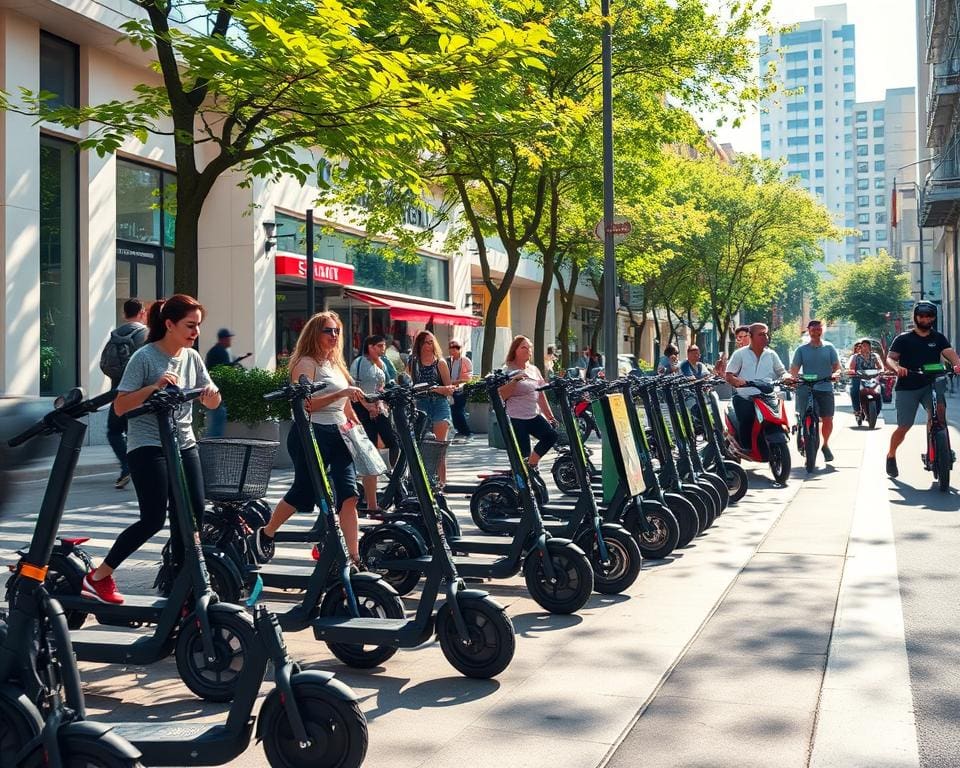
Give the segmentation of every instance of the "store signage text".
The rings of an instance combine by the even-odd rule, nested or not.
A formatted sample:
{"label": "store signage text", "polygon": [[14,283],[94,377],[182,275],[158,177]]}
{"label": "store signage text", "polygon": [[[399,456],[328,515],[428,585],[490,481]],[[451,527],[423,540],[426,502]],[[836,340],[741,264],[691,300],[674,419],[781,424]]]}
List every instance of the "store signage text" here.
{"label": "store signage text", "polygon": [[[354,266],[344,263],[315,259],[313,266],[314,279],[318,281],[346,285],[354,285]],[[277,254],[275,261],[275,273],[279,276],[291,276],[306,279],[306,257],[289,254]]]}

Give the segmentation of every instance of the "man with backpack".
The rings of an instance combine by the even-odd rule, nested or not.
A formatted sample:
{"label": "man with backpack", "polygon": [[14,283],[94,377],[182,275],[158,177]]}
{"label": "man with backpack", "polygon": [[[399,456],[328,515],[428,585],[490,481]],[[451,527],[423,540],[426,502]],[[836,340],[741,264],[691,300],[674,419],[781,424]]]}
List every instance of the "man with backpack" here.
{"label": "man with backpack", "polygon": [[[116,389],[120,382],[128,361],[135,351],[145,344],[148,334],[148,329],[145,323],[147,312],[143,302],[136,298],[129,298],[123,305],[125,322],[113,331],[100,356],[100,369],[110,380],[112,389]],[[127,461],[127,416],[117,416],[111,407],[108,412],[107,439],[121,466],[120,474],[115,483],[115,488],[122,489],[130,482],[130,476]]]}

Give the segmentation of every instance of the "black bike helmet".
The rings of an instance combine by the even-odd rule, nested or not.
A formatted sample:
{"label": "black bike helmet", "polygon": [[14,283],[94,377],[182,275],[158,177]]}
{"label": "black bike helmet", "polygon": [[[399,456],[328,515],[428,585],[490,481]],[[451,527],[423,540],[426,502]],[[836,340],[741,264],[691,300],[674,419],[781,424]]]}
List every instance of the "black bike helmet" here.
{"label": "black bike helmet", "polygon": [[920,301],[913,307],[913,315],[914,323],[916,323],[917,315],[921,312],[925,314],[933,315],[935,321],[936,321],[938,313],[936,305],[934,303],[927,301]]}

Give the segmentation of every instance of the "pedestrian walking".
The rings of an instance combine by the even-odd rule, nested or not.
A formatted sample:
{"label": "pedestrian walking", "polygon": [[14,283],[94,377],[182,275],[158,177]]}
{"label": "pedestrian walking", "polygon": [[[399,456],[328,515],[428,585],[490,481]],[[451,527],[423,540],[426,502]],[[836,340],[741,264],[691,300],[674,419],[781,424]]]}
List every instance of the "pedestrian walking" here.
{"label": "pedestrian walking", "polygon": [[[343,326],[341,319],[334,311],[316,313],[303,327],[290,362],[290,380],[296,383],[302,374],[312,381],[324,382],[327,386],[307,401],[312,429],[322,459],[330,468],[329,476],[333,482],[340,525],[351,561],[360,568],[356,485],[357,479],[354,462],[341,434],[341,428],[357,420],[352,404],[362,399],[363,390],[350,384],[349,374],[344,360],[341,341]],[[315,508],[316,498],[309,474],[308,461],[295,430],[290,430],[287,445],[294,468],[294,482],[275,509],[267,525],[258,529],[254,537],[254,551],[260,560],[267,561],[277,530],[297,511],[309,513]]]}
{"label": "pedestrian walking", "polygon": [[[390,364],[386,354],[387,347],[385,339],[382,335],[367,336],[363,343],[363,353],[354,360],[350,367],[350,373],[355,384],[366,394],[374,394],[383,390],[386,384],[390,380],[388,368]],[[379,439],[388,450],[388,459],[390,467],[394,466],[399,456],[398,442],[385,406],[382,402],[368,403],[360,399],[353,409],[370,442],[376,447]],[[379,511],[379,502],[377,492],[379,475],[365,475],[360,478],[364,489],[365,501],[368,512]]]}
{"label": "pedestrian walking", "polygon": [[[124,371],[112,409],[122,416],[140,406],[155,392],[172,385],[182,388],[205,388],[199,402],[210,410],[220,405],[220,393],[209,377],[203,358],[192,348],[198,336],[204,309],[193,297],[177,294],[166,300],[159,300],[151,306],[148,323],[149,331],[146,343],[132,355]],[[113,578],[114,571],[132,554],[164,526],[172,493],[171,484],[174,480],[163,454],[156,415],[146,414],[129,419],[128,427],[128,463],[139,505],[140,519],[121,533],[100,565],[86,574],[82,586],[81,595],[102,602],[120,604],[124,599]],[[188,494],[194,512],[198,515],[197,530],[201,530],[204,505],[204,487],[200,460],[192,425],[192,407],[184,403],[175,411],[176,431]],[[171,548],[174,564],[183,563],[183,545],[175,515],[171,514]]]}
{"label": "pedestrian walking", "polygon": [[[102,351],[99,364],[101,370],[110,380],[112,389],[117,389],[129,361],[135,352],[145,344],[148,336],[148,328],[145,323],[147,315],[143,302],[136,298],[130,298],[123,303],[124,323],[111,332],[110,338]],[[116,489],[123,489],[131,481],[127,456],[127,431],[128,425],[126,417],[117,415],[112,407],[108,412],[107,423],[107,439],[120,465],[120,473],[114,484]]]}
{"label": "pedestrian walking", "polygon": [[[413,384],[431,384],[435,389],[426,397],[418,399],[418,409],[426,413],[436,439],[444,442],[447,436],[451,419],[451,411],[448,399],[454,391],[447,362],[442,358],[440,345],[432,332],[424,330],[418,333],[415,338],[413,347],[407,362],[407,371],[411,377]],[[441,485],[445,483],[445,459],[438,466],[438,478]]]}
{"label": "pedestrian walking", "polygon": [[[232,344],[232,340],[235,334],[227,328],[220,328],[217,333],[217,343],[210,348],[206,355],[205,362],[208,372],[216,367],[233,365],[229,350]],[[227,407],[222,401],[219,407],[210,412],[204,436],[212,438],[220,437],[224,435],[227,418]]]}
{"label": "pedestrian walking", "polygon": [[473,373],[472,361],[462,355],[462,342],[455,338],[448,343],[449,356],[446,361],[450,372],[451,381],[456,387],[452,395],[451,414],[456,437],[468,438],[472,436],[466,412],[466,395],[461,386],[469,381]]}

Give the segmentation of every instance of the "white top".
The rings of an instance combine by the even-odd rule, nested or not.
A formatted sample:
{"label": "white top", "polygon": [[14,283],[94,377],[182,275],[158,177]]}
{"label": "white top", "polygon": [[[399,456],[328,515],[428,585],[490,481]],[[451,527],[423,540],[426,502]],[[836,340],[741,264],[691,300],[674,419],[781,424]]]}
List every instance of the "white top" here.
{"label": "white top", "polygon": [[[749,346],[736,349],[727,363],[726,372],[746,380],[759,380],[771,382],[783,376],[786,370],[776,352],[768,348],[764,349],[758,357]],[[760,393],[757,387],[736,387],[736,393],[742,397],[749,397]]]}
{"label": "white top", "polygon": [[[316,394],[319,396],[328,396],[339,391],[345,390],[350,384],[340,368],[327,361],[315,365],[314,380],[318,382],[326,382],[328,386]],[[343,398],[338,398],[322,407],[314,407],[310,415],[311,421],[318,424],[335,425],[344,425],[347,420],[344,410]]]}
{"label": "white top", "polygon": [[[518,380],[512,390],[513,394],[505,400],[505,409],[509,418],[525,420],[533,419],[540,414],[539,397],[540,393],[536,391],[538,387],[542,386],[546,383],[537,367],[528,363],[523,370],[528,378]],[[509,364],[504,369],[508,372],[522,369]]]}

